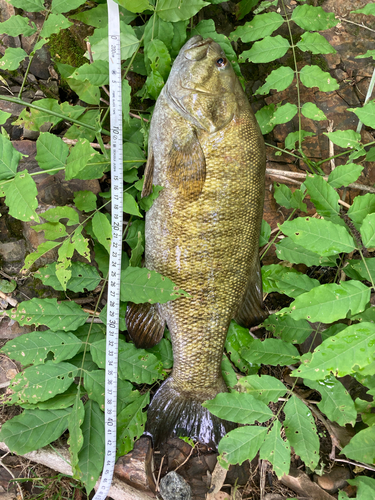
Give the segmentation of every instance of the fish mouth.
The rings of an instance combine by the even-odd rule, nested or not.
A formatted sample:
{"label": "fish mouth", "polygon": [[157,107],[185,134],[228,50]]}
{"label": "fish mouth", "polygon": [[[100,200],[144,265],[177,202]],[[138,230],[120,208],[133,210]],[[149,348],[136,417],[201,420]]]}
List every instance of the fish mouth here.
{"label": "fish mouth", "polygon": [[213,41],[213,39],[209,37],[209,38],[204,39],[199,35],[197,35],[196,38],[200,38],[201,39],[191,45],[188,50],[199,47],[203,47],[204,46],[212,43]]}
{"label": "fish mouth", "polygon": [[196,61],[202,60],[206,55],[209,48],[213,40],[210,38],[203,39],[199,34],[191,39],[188,43],[188,45],[184,51],[184,57],[189,60]]}

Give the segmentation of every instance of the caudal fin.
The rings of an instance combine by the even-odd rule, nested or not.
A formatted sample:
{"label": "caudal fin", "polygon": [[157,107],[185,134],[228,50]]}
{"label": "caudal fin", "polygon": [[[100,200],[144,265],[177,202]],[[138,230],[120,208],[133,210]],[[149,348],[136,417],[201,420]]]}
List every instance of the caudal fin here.
{"label": "caudal fin", "polygon": [[204,408],[201,404],[204,400],[200,401],[193,397],[178,391],[173,387],[173,379],[171,376],[163,383],[154,396],[148,410],[148,416],[146,426],[146,433],[152,436],[156,448],[170,437],[190,437],[203,443],[214,449],[217,449],[218,443],[225,434],[236,427],[234,423],[221,419],[210,413],[208,409]]}

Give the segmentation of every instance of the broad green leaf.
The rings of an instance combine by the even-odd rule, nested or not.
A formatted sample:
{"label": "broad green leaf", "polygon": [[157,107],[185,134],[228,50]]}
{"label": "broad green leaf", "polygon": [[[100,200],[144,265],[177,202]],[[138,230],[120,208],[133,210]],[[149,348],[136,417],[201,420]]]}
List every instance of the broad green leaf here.
{"label": "broad green leaf", "polygon": [[75,146],[71,149],[70,153],[67,159],[66,165],[65,176],[66,180],[70,180],[76,177],[79,172],[84,168],[89,161],[96,153],[96,152],[90,145],[89,141],[86,139],[79,139]]}
{"label": "broad green leaf", "polygon": [[13,400],[15,402],[19,400],[34,403],[38,401],[45,401],[53,397],[66,391],[74,381],[77,372],[77,368],[69,363],[63,362],[57,364],[47,360],[45,363],[27,368],[13,379],[12,389],[14,393]]}
{"label": "broad green leaf", "polygon": [[6,70],[13,71],[17,69],[22,61],[28,56],[26,52],[21,48],[15,48],[9,47],[5,50],[4,54],[0,60],[0,70]]}
{"label": "broad green leaf", "polygon": [[39,217],[35,210],[38,206],[37,194],[38,194],[35,182],[27,170],[21,172],[17,172],[13,180],[9,183],[3,186],[3,189],[6,196],[5,202],[9,209],[9,214],[15,218],[25,222],[32,221],[39,222]]}
{"label": "broad green leaf", "polygon": [[92,64],[87,63],[74,70],[71,74],[69,78],[82,81],[89,80],[91,84],[96,86],[109,85],[109,65],[108,61],[98,60],[91,63]]}
{"label": "broad green leaf", "polygon": [[144,38],[144,43],[146,47],[152,40],[157,39],[163,42],[168,49],[172,49],[172,42],[174,35],[174,24],[165,21],[155,14],[153,14],[149,19],[145,25]]}
{"label": "broad green leaf", "polygon": [[161,40],[155,39],[150,41],[146,48],[146,54],[151,63],[154,63],[153,67],[160,73],[165,82],[170,72],[171,66],[171,58],[168,49],[164,43]]}
{"label": "broad green leaf", "polygon": [[237,383],[237,376],[236,372],[235,372],[232,364],[229,359],[225,353],[223,353],[221,365],[221,372],[224,380],[228,388],[229,387],[234,387]]}
{"label": "broad green leaf", "polygon": [[367,15],[375,15],[375,4],[371,3],[369,3],[364,6],[364,7],[351,12],[352,13],[361,13]]}
{"label": "broad green leaf", "polygon": [[153,10],[153,5],[148,2],[148,0],[119,0],[118,3],[126,9],[131,12],[136,13],[140,13],[146,10]]}
{"label": "broad green leaf", "polygon": [[[84,421],[81,427],[84,441],[81,449],[79,453],[79,459],[78,466],[82,473],[82,479],[88,493],[92,490],[101,472],[103,467],[105,443],[104,436],[104,415],[99,408],[99,405],[94,401],[88,400],[85,406],[85,416]],[[113,417],[113,419],[109,418],[115,424],[116,417]]]}
{"label": "broad green leaf", "polygon": [[82,343],[76,336],[69,332],[55,331],[48,330],[41,332],[38,331],[27,333],[8,341],[0,351],[4,353],[12,359],[19,361],[24,366],[32,364],[35,365],[43,364],[48,357],[53,353],[53,357],[51,361],[54,363],[59,363],[72,357],[80,350]]}
{"label": "broad green leaf", "polygon": [[[90,291],[96,288],[101,280],[101,278],[98,272],[94,266],[77,261],[71,263],[70,269],[71,273],[71,277],[67,283],[67,288],[75,292],[84,292],[85,289]],[[50,263],[36,272],[34,276],[42,281],[45,286],[50,286],[56,290],[61,290],[63,289],[56,276],[56,263]]]}
{"label": "broad green leaf", "polygon": [[34,404],[28,403],[19,403],[22,408],[27,409],[53,410],[59,410],[71,407],[75,403],[77,396],[77,387],[74,383],[64,393],[56,395],[52,398],[45,401],[40,401]]}
{"label": "broad green leaf", "polygon": [[284,184],[274,183],[274,196],[277,203],[284,207],[288,209],[293,208],[299,209],[303,211],[307,211],[307,206],[303,201],[305,194],[300,190],[296,189],[292,192],[290,188]]}
{"label": "broad green leaf", "polygon": [[52,34],[59,33],[60,30],[68,28],[74,24],[68,20],[64,15],[51,13],[48,17],[44,22],[43,27],[39,35],[44,38],[49,38]]}
{"label": "broad green leaf", "polygon": [[326,120],[327,118],[322,110],[319,109],[314,103],[308,102],[303,105],[301,109],[302,114],[307,118],[317,121]]}
{"label": "broad green leaf", "polygon": [[144,98],[150,97],[156,101],[164,85],[164,81],[162,77],[158,71],[153,70],[147,78],[144,86],[141,91],[145,92],[140,97]]}
{"label": "broad green leaf", "polygon": [[[131,87],[127,79],[123,79],[121,83],[122,89],[122,110],[123,118],[125,123],[129,123],[130,117],[130,113],[129,115],[130,110],[131,92]],[[126,181],[125,177],[124,180]]]}
{"label": "broad green leaf", "polygon": [[110,170],[110,164],[109,160],[104,159],[104,156],[99,153],[94,153],[96,154],[92,155],[87,164],[76,174],[76,178],[84,180],[99,179],[103,176],[103,173]]}
{"label": "broad green leaf", "polygon": [[69,147],[61,138],[48,132],[41,132],[39,137],[36,142],[37,152],[36,159],[41,169],[47,171],[47,172],[52,169],[64,169],[69,152]]}
{"label": "broad green leaf", "polygon": [[305,341],[312,332],[312,328],[307,320],[302,319],[298,321],[295,320],[289,316],[279,316],[272,314],[263,323],[266,329],[271,332],[275,336],[281,338],[285,342],[301,344]]}
{"label": "broad green leaf", "polygon": [[232,464],[241,464],[246,460],[252,460],[258,452],[266,437],[267,433],[267,427],[251,426],[245,426],[233,430],[226,434],[219,444],[218,449],[220,455],[224,456],[226,461]]}
{"label": "broad green leaf", "polygon": [[[134,344],[128,343],[120,339],[119,344],[119,377],[124,380],[128,380],[138,384],[152,384],[157,380],[161,378],[161,364],[158,358],[143,349],[137,349]],[[91,344],[91,351],[93,359],[100,368],[105,368],[105,350],[106,352],[105,339]]]}
{"label": "broad green leaf", "polygon": [[364,310],[370,298],[370,289],[362,283],[358,281],[350,281],[339,284],[331,283],[318,286],[308,292],[297,297],[288,308],[281,309],[277,314],[290,314],[294,320],[307,319],[311,322],[320,321],[324,323],[330,323],[347,317],[348,314],[355,314]]}
{"label": "broad green leaf", "polygon": [[[344,267],[344,271],[347,275],[353,279],[366,280],[375,282],[375,258],[363,258],[363,260],[349,260],[348,265]],[[367,217],[371,217],[375,220],[375,213]],[[374,236],[374,230],[370,233]],[[374,242],[375,245],[375,239]]]}
{"label": "broad green leaf", "polygon": [[262,460],[268,460],[273,466],[273,470],[279,479],[285,474],[289,474],[290,464],[290,447],[288,443],[281,438],[281,423],[277,420],[275,420],[272,427],[260,449],[260,453],[259,458]]}
{"label": "broad green leaf", "polygon": [[337,422],[339,425],[344,426],[347,424],[355,425],[357,413],[353,400],[341,382],[331,375],[329,375],[324,380],[312,381],[304,378],[304,383],[309,387],[316,390],[321,394],[322,400],[317,406],[328,418],[331,421]]}
{"label": "broad green leaf", "polygon": [[129,245],[131,249],[133,249],[137,246],[138,242],[138,232],[141,232],[143,239],[143,243],[145,240],[145,222],[139,219],[132,222],[127,233],[127,236],[125,240],[128,245]]}
{"label": "broad green leaf", "polygon": [[287,103],[286,104],[281,106],[276,109],[273,116],[272,121],[275,125],[280,124],[286,123],[289,121],[297,114],[298,110],[297,106],[295,104]]}
{"label": "broad green leaf", "polygon": [[279,339],[266,339],[262,341],[256,338],[249,349],[243,348],[240,352],[241,356],[246,360],[251,363],[270,365],[274,366],[279,365],[284,366],[296,362],[300,356],[298,351],[294,346]]}
{"label": "broad green leaf", "polygon": [[16,175],[18,164],[22,156],[14,147],[11,142],[8,138],[1,134],[0,135],[0,181],[13,178]]}
{"label": "broad green leaf", "polygon": [[73,331],[84,323],[88,317],[88,313],[85,313],[79,305],[72,301],[63,301],[58,304],[56,299],[42,299],[35,298],[20,303],[17,309],[12,309],[10,316],[14,320],[18,321],[21,326],[26,325],[33,325],[37,326],[44,325],[48,326],[53,331]]}
{"label": "broad green leaf", "polygon": [[[239,20],[243,18],[246,14],[248,14],[253,7],[260,1],[258,0],[241,0],[236,6],[236,16]],[[212,1],[212,3],[219,3],[218,0],[214,0],[216,1]]]}
{"label": "broad green leaf", "polygon": [[152,191],[148,196],[144,197],[139,200],[139,205],[143,210],[148,211],[151,207],[152,206],[154,201],[159,197],[160,192],[164,189],[162,186],[154,185],[152,187]]}
{"label": "broad green leaf", "polygon": [[[86,139],[91,142],[95,139],[95,132],[82,125],[73,124],[67,131],[64,136],[67,139]],[[91,126],[95,123],[99,115],[99,111],[96,109],[87,110],[83,115],[79,117],[79,121],[84,124]],[[93,167],[91,166],[86,166],[86,169],[81,170],[79,177],[85,179],[100,178],[99,174],[96,174],[97,169],[92,173]],[[90,172],[91,175],[89,175],[86,177],[82,177],[82,173],[88,168],[90,168]],[[103,159],[103,155],[96,154]],[[101,174],[101,176],[103,172],[103,168]],[[94,177],[95,173],[97,176]],[[92,163],[92,161],[89,162]]]}
{"label": "broad green leaf", "polygon": [[17,283],[15,280],[7,281],[9,280],[0,279],[0,291],[7,294],[13,292],[17,287]]}
{"label": "broad green leaf", "polygon": [[37,251],[33,252],[26,256],[25,261],[25,263],[22,269],[24,272],[24,270],[28,270],[36,260],[43,256],[61,244],[59,242],[51,241],[46,241],[39,245]]}
{"label": "broad green leaf", "polygon": [[261,247],[267,244],[269,240],[271,233],[271,228],[269,224],[264,220],[262,220],[260,236],[259,243],[259,247]]}
{"label": "broad green leaf", "polygon": [[168,369],[172,368],[173,364],[173,354],[171,342],[167,338],[162,338],[160,342],[155,346],[145,350],[148,352],[156,356],[163,364],[163,368]]}
{"label": "broad green leaf", "polygon": [[121,301],[131,301],[135,303],[141,303],[145,302],[154,303],[164,303],[180,297],[190,297],[187,293],[177,287],[169,278],[165,277],[154,271],[151,271],[145,268],[139,268],[129,267],[121,273]]}
{"label": "broad green leaf", "polygon": [[76,191],[74,194],[74,204],[76,205],[77,209],[85,212],[89,212],[95,210],[96,208],[96,204],[97,198],[95,194],[91,191],[87,190],[82,190],[80,191]]}
{"label": "broad green leaf", "polygon": [[338,202],[339,198],[339,194],[324,180],[322,176],[315,175],[313,176],[307,176],[304,182],[311,200],[314,204],[319,214],[326,218],[332,218],[335,223],[338,217],[340,211]]}
{"label": "broad green leaf", "polygon": [[307,217],[305,218],[300,217],[291,221],[284,222],[279,228],[296,243],[311,251],[318,253],[322,256],[336,255],[342,252],[349,253],[355,249],[355,243],[352,237],[345,228],[326,220]]}
{"label": "broad green leaf", "polygon": [[104,246],[109,254],[112,235],[112,231],[110,222],[104,214],[98,211],[94,216],[92,220],[92,228],[95,235],[100,244]]}
{"label": "broad green leaf", "polygon": [[141,164],[145,163],[146,159],[144,154],[141,148],[136,144],[130,142],[124,143],[123,150],[124,164],[124,168],[129,169],[134,167],[139,168]]}
{"label": "broad green leaf", "polygon": [[[121,59],[125,60],[132,56],[139,46],[139,41],[136,36],[133,28],[122,21],[120,21],[120,37]],[[108,61],[108,37],[107,28],[96,28],[93,36],[89,37],[89,39],[94,60],[101,60]]]}
{"label": "broad green leaf", "polygon": [[266,79],[266,83],[255,91],[255,95],[261,95],[268,94],[271,89],[275,89],[279,92],[286,89],[292,82],[294,77],[294,72],[291,68],[282,66],[282,67],[272,71]]}
{"label": "broad green leaf", "polygon": [[311,412],[305,404],[293,394],[284,407],[285,417],[284,426],[286,436],[291,446],[293,446],[295,453],[300,456],[301,460],[313,471],[318,464],[319,460],[319,438],[317,434],[317,430]]}
{"label": "broad green leaf", "polygon": [[92,84],[91,81],[87,80],[81,81],[70,77],[66,80],[72,90],[78,95],[81,100],[89,104],[98,105],[100,101],[100,91],[99,87]]}
{"label": "broad green leaf", "polygon": [[375,104],[372,100],[360,108],[348,108],[348,111],[351,111],[357,115],[360,121],[364,123],[364,125],[374,128],[375,126],[375,120],[374,116],[375,110]]}
{"label": "broad green leaf", "polygon": [[367,50],[365,54],[362,54],[355,57],[357,59],[363,58],[367,58],[372,57],[374,60],[375,56],[375,50]]}
{"label": "broad green leaf", "polygon": [[232,320],[229,327],[225,343],[225,348],[230,356],[232,363],[239,369],[243,372],[247,372],[248,370],[252,368],[252,365],[243,359],[239,353],[242,347],[248,347],[254,340],[251,336],[248,329],[242,327]]}
{"label": "broad green leaf", "polygon": [[61,237],[68,236],[65,225],[59,222],[49,222],[33,226],[34,231],[39,232],[44,231],[44,235],[45,239],[50,240],[55,240]]}
{"label": "broad green leaf", "polygon": [[341,453],[345,455],[349,458],[362,462],[370,464],[375,464],[375,450],[374,446],[375,438],[375,425],[364,429],[358,432],[351,440],[347,446],[342,449]]}
{"label": "broad green leaf", "polygon": [[263,40],[255,42],[250,50],[245,51],[240,54],[239,59],[240,62],[244,62],[247,60],[254,63],[265,63],[273,61],[280,58],[284,56],[290,46],[289,42],[284,38],[280,35],[274,37],[266,36]]}
{"label": "broad green leaf", "polygon": [[294,10],[291,19],[300,27],[307,31],[317,31],[326,30],[335,26],[338,24],[339,20],[335,18],[335,14],[330,12],[329,13],[325,11],[320,7],[312,7],[314,6],[303,4],[305,5],[297,6]]}
{"label": "broad green leaf", "polygon": [[140,231],[138,233],[138,241],[137,245],[133,250],[132,248],[131,257],[129,261],[129,266],[136,267],[140,265],[142,258],[142,257],[144,250],[143,241],[143,237]]}
{"label": "broad green leaf", "polygon": [[271,122],[275,109],[275,104],[271,104],[267,106],[263,106],[260,110],[255,113],[255,116],[260,127],[262,134],[264,135],[268,133],[273,130],[274,126],[275,125]]}
{"label": "broad green leaf", "polygon": [[314,54],[324,54],[335,53],[337,52],[332,46],[326,39],[326,38],[318,33],[313,33],[307,32],[301,35],[301,40],[295,45],[303,51],[310,51]]}
{"label": "broad green leaf", "polygon": [[342,377],[368,365],[372,363],[375,350],[375,327],[374,323],[361,322],[361,323],[352,325],[339,332],[334,336],[328,338],[319,346],[315,350],[310,359],[302,359],[302,363],[300,367],[292,372],[293,376],[300,376],[312,380],[324,380],[331,372],[335,375]]}
{"label": "broad green leaf", "polygon": [[375,247],[375,213],[371,213],[365,217],[361,226],[360,231],[364,245],[369,248],[371,248]]}
{"label": "broad green leaf", "polygon": [[350,184],[356,181],[360,175],[364,167],[353,163],[349,163],[345,165],[340,165],[335,168],[330,174],[328,178],[328,184],[335,188],[339,188],[343,186],[347,187]]}
{"label": "broad green leaf", "polygon": [[44,4],[43,0],[10,0],[10,4],[17,8],[19,8],[29,12],[40,12],[44,10],[45,10]]}
{"label": "broad green leaf", "polygon": [[6,123],[6,122],[12,115],[11,113],[5,112],[0,110],[0,124],[2,125]]}
{"label": "broad green leaf", "polygon": [[[365,476],[358,476],[354,479],[348,479],[348,483],[353,486],[357,487],[357,493],[356,500],[372,500],[374,495],[375,487],[375,481],[373,478]],[[350,498],[346,496],[341,499],[339,495],[339,500],[345,500]],[[345,493],[342,489],[339,493]]]}
{"label": "broad green leaf", "polygon": [[84,0],[52,0],[51,9],[53,14],[59,14],[71,11],[76,9],[86,1]]}
{"label": "broad green leaf", "polygon": [[[99,404],[101,410],[104,411],[105,405],[105,371],[103,370],[84,371],[84,387],[88,394],[89,398],[95,401]],[[119,414],[125,405],[132,401],[132,397],[133,385],[129,382],[118,379],[117,382],[117,401],[118,405],[117,412]],[[113,396],[112,390],[109,388],[108,395]]]}
{"label": "broad green leaf", "polygon": [[81,426],[84,420],[85,410],[82,400],[78,396],[75,403],[69,416],[68,423],[69,437],[68,442],[71,460],[71,464],[73,471],[73,476],[79,478],[80,476],[80,470],[78,466],[78,454],[82,447],[83,443],[83,436]]}
{"label": "broad green leaf", "polygon": [[339,85],[335,79],[327,72],[322,71],[319,66],[313,65],[306,65],[301,69],[300,74],[300,78],[302,83],[307,87],[318,87],[320,91],[324,92],[328,92],[336,90],[339,88]]}
{"label": "broad green leaf", "polygon": [[13,15],[5,21],[0,23],[0,34],[6,34],[10,35],[14,37],[21,35],[27,37],[32,35],[36,32],[36,28],[29,25],[29,20],[27,17],[23,17],[19,15]]}
{"label": "broad green leaf", "polygon": [[256,421],[262,423],[272,418],[273,414],[266,404],[247,393],[231,392],[233,393],[219,393],[214,399],[204,402],[202,405],[215,415],[222,419],[243,424],[252,424]]}
{"label": "broad green leaf", "polygon": [[301,137],[301,142],[303,141],[305,137],[313,136],[316,135],[312,132],[301,130],[302,131],[293,132],[289,133],[285,139],[285,148],[287,149],[291,149],[291,150],[295,149],[295,145],[298,140],[299,142],[299,137]]}
{"label": "broad green leaf", "polygon": [[242,26],[238,26],[235,31],[230,34],[230,39],[235,40],[239,38],[245,43],[247,43],[258,40],[270,35],[284,23],[283,17],[279,14],[275,12],[268,12],[270,13],[261,14],[254,17],[252,21],[246,23]]}
{"label": "broad green leaf", "polygon": [[0,439],[5,442],[12,452],[21,455],[40,449],[59,438],[67,428],[68,424],[68,419],[71,409],[53,410],[44,410],[35,409],[31,410],[26,410],[21,414],[14,417],[3,424],[0,433]]}
{"label": "broad green leaf", "polygon": [[338,130],[334,132],[324,133],[333,143],[343,148],[357,148],[361,140],[361,135],[353,130]]}
{"label": "broad green leaf", "polygon": [[48,211],[43,212],[43,218],[48,221],[53,222],[57,222],[62,219],[68,219],[68,222],[65,224],[68,226],[79,224],[79,216],[77,212],[74,208],[67,206],[61,206],[63,207],[58,207],[47,210]]}
{"label": "broad green leaf", "polygon": [[200,10],[209,3],[202,0],[191,0],[188,2],[181,2],[181,0],[159,0],[156,7],[156,11],[157,15],[165,21],[176,22],[190,19]]}
{"label": "broad green leaf", "polygon": [[266,293],[276,291],[294,298],[304,293],[309,291],[320,284],[318,280],[313,279],[303,274],[296,271],[292,268],[288,268],[275,264],[277,265],[262,266],[263,290]]}
{"label": "broad green leaf", "polygon": [[[98,28],[104,27],[108,25],[108,9],[106,4],[100,4],[95,7],[88,10],[83,11],[73,15],[69,15],[69,18],[78,20],[85,24]],[[137,16],[131,13],[130,22]],[[122,20],[125,21],[124,16],[121,16]]]}
{"label": "broad green leaf", "polygon": [[85,324],[78,328],[73,334],[82,341],[84,347],[81,348],[82,353],[85,349],[89,353],[91,346],[91,344],[105,338],[106,326],[102,324],[89,323],[91,324]]}
{"label": "broad green leaf", "polygon": [[367,215],[375,213],[375,194],[368,193],[362,196],[356,196],[354,199],[352,204],[347,213],[350,218],[358,228],[363,222]]}
{"label": "broad green leaf", "polygon": [[240,378],[238,383],[241,390],[251,395],[256,399],[268,405],[271,401],[275,403],[277,402],[279,398],[284,396],[287,390],[282,382],[274,377],[267,375],[249,375],[249,376]]}
{"label": "broad green leaf", "polygon": [[189,20],[181,21],[173,24],[173,28],[174,32],[173,36],[172,43],[171,42],[172,47],[170,52],[172,57],[175,58],[178,54],[181,48],[184,44],[186,40],[187,36],[186,30]]}
{"label": "broad green leaf", "polygon": [[117,415],[117,428],[118,432],[117,439],[117,455],[121,456],[127,453],[133,449],[135,440],[139,438],[143,434],[145,425],[147,418],[147,413],[143,410],[149,403],[150,397],[150,393],[146,392],[128,405]]}
{"label": "broad green leaf", "polygon": [[130,193],[124,192],[123,199],[123,210],[125,213],[135,215],[139,217],[143,217],[140,211],[137,203],[133,196],[132,197]]}

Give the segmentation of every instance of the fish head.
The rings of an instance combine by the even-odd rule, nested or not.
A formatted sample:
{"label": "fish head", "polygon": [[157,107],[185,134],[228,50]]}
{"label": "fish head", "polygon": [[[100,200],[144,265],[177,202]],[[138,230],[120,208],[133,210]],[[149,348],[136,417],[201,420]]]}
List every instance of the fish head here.
{"label": "fish head", "polygon": [[181,49],[179,54],[174,63],[166,85],[167,96],[176,109],[186,118],[200,128],[210,132],[214,132],[223,127],[232,119],[237,107],[236,98],[236,90],[239,84],[238,79],[229,61],[220,45],[210,38],[203,39],[199,34],[191,38]]}

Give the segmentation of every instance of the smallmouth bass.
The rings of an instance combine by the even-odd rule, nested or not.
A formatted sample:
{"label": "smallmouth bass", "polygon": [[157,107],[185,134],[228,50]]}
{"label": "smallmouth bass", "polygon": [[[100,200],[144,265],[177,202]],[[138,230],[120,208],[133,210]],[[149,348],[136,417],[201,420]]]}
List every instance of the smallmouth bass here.
{"label": "smallmouth bass", "polygon": [[129,304],[126,316],[128,332],[138,347],[150,347],[160,341],[166,323],[171,333],[174,359],[173,373],[159,388],[149,407],[146,432],[152,435],[155,445],[171,436],[190,436],[214,448],[233,425],[212,415],[201,403],[228,389],[221,375],[221,363],[225,340],[230,321],[234,318],[240,324],[247,327],[260,323],[267,315],[262,303],[262,287],[258,250],[264,198],[265,148],[259,127],[238,79],[219,44],[210,39],[195,35],[182,48],[174,63],[169,77],[156,103],[150,127],[149,153],[142,196],[149,195],[154,183],[164,188],[146,215],[146,267],[168,277],[178,286],[190,294],[192,298],[180,298],[165,304]]}

